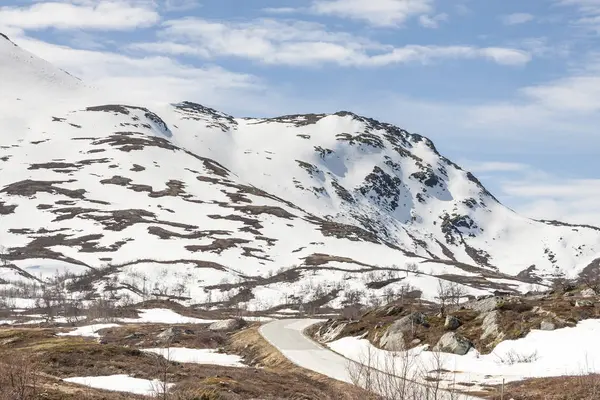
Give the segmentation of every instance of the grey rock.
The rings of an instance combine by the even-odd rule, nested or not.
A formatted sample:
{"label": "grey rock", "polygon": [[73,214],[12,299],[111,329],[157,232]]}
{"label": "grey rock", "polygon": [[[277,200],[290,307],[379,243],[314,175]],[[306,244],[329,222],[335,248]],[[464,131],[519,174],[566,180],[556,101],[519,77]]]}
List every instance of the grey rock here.
{"label": "grey rock", "polygon": [[594,297],[596,296],[596,292],[592,289],[590,288],[586,288],[588,289],[585,289],[580,292],[580,296],[585,297]]}
{"label": "grey rock", "polygon": [[231,332],[243,328],[247,323],[242,319],[226,319],[228,320],[218,321],[211,324],[208,329],[212,331],[227,332]]}
{"label": "grey rock", "polygon": [[467,339],[455,332],[448,332],[442,336],[438,342],[434,347],[434,351],[438,351],[442,352],[451,353],[459,355],[463,355],[467,354],[469,350],[473,347],[472,343]]}
{"label": "grey rock", "polygon": [[544,321],[541,322],[540,327],[541,330],[550,331],[552,331],[556,329],[556,327],[554,323],[553,322],[544,320]]}
{"label": "grey rock", "polygon": [[486,313],[482,314],[483,321],[482,322],[482,327],[483,333],[482,331],[481,339],[483,340],[491,336],[495,339],[499,334],[499,327],[497,323],[498,317],[498,310],[493,310],[495,311],[490,311]]}
{"label": "grey rock", "polygon": [[456,317],[451,315],[447,315],[449,316],[446,316],[444,327],[449,330],[455,330],[459,328],[462,324],[462,322]]}
{"label": "grey rock", "polygon": [[498,297],[491,297],[487,298],[472,302],[468,302],[464,304],[465,308],[480,312],[489,312],[494,310],[498,307],[499,303],[502,299]]}
{"label": "grey rock", "polygon": [[396,351],[405,349],[404,336],[405,333],[412,332],[418,325],[428,327],[427,317],[422,313],[416,312],[397,320],[389,326],[380,340],[380,344],[385,350]]}
{"label": "grey rock", "polygon": [[575,304],[576,307],[593,307],[594,305],[594,303],[592,301],[588,300],[577,300]]}
{"label": "grey rock", "polygon": [[[135,332],[123,338],[126,339],[138,339],[146,335],[143,334],[138,332]],[[160,333],[159,335],[156,337],[160,337]]]}
{"label": "grey rock", "polygon": [[390,351],[400,351],[406,349],[404,338],[404,332],[391,332],[387,330],[380,340],[380,344],[383,349]]}
{"label": "grey rock", "polygon": [[170,327],[157,335],[157,339],[159,339],[163,341],[167,341],[171,340],[181,332],[181,329],[176,327]]}

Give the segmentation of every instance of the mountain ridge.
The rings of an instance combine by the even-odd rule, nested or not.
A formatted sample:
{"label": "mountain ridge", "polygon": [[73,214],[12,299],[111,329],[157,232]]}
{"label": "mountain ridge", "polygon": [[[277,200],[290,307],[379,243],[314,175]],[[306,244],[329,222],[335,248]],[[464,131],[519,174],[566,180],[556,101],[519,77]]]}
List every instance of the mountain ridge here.
{"label": "mountain ridge", "polygon": [[[434,298],[438,279],[461,282],[473,295],[491,291],[523,291],[532,285],[545,285],[557,268],[575,276],[600,256],[599,228],[538,221],[520,216],[501,204],[474,175],[440,154],[431,139],[346,110],[330,114],[302,114],[265,118],[238,118],[190,101],[156,106],[103,104],[81,96],[76,106],[28,111],[28,101],[52,103],[53,94],[41,90],[37,98],[8,101],[0,118],[1,130],[0,151],[0,244],[7,248],[3,280],[10,286],[21,280],[46,280],[58,270],[80,274],[107,271],[91,282],[92,291],[140,296],[142,275],[156,296],[186,298],[189,303],[224,303],[240,295],[253,308],[274,306],[292,298],[297,302],[323,301],[336,308],[354,291],[363,292],[363,300],[409,286],[419,289],[427,300]],[[57,84],[45,63],[32,58],[25,68],[18,68],[23,58],[0,58],[0,69],[32,74],[37,80],[21,79],[11,89],[36,92],[40,78],[42,86]],[[390,281],[378,289],[371,289],[373,280]],[[21,113],[10,112],[18,106]]]}

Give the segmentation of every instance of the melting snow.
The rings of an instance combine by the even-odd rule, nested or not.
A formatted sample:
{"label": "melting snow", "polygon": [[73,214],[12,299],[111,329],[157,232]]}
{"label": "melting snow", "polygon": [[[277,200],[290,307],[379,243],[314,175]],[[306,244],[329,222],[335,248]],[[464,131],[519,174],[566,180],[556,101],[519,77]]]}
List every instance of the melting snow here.
{"label": "melting snow", "polygon": [[141,309],[137,311],[141,314],[139,318],[122,318],[117,321],[124,323],[147,323],[170,324],[208,324],[218,321],[214,320],[202,319],[183,316],[169,309],[157,309]]}
{"label": "melting snow", "polygon": [[64,333],[58,333],[57,336],[72,336],[93,337],[98,338],[101,336],[97,332],[103,329],[111,328],[121,326],[117,324],[95,324],[91,325],[79,327],[72,331]]}
{"label": "melting snow", "polygon": [[234,355],[219,353],[215,350],[211,349],[172,348],[154,348],[152,349],[143,349],[142,351],[158,354],[172,361],[184,363],[210,364],[215,365],[235,367],[247,367],[243,363],[241,357]]}
{"label": "melting snow", "polygon": [[[597,345],[600,334],[600,320],[587,320],[579,323],[576,327],[559,329],[554,331],[534,330],[522,339],[502,341],[489,355],[481,355],[474,349],[465,355],[443,354],[444,369],[458,371],[456,378],[459,381],[463,381],[492,384],[500,383],[503,378],[507,381],[514,381],[528,378],[586,374],[600,372],[600,346]],[[348,337],[327,344],[332,350],[352,360],[361,361],[370,350],[374,358],[378,360],[381,369],[387,355],[394,353],[375,348],[366,340],[353,337]],[[425,351],[423,346],[409,350],[409,355],[418,361],[414,365],[429,366],[434,364],[435,353]]]}
{"label": "melting snow", "polygon": [[[120,392],[126,392],[143,395],[152,395],[157,392],[157,389],[161,388],[161,383],[157,380],[150,380],[135,378],[125,375],[112,375],[110,376],[86,377],[76,377],[63,379],[64,381],[78,384],[94,388]],[[168,384],[168,387],[172,387],[174,384]]]}

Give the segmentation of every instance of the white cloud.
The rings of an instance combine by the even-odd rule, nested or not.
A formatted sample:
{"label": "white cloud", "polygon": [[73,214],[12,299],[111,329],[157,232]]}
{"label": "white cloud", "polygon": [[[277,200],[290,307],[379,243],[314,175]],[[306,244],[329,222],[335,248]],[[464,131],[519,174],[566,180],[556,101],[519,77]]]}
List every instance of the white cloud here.
{"label": "white cloud", "polygon": [[143,104],[175,102],[184,100],[201,101],[215,107],[228,107],[233,111],[246,102],[257,102],[257,98],[263,95],[264,88],[258,78],[251,75],[234,73],[217,66],[195,67],[183,64],[166,57],[149,57],[137,58],[106,51],[80,50],[48,43],[25,37],[14,38],[15,42],[25,49],[82,79],[87,83],[99,88],[107,97],[106,101],[124,102]]}
{"label": "white cloud", "polygon": [[364,21],[374,26],[386,27],[393,26],[399,26],[412,17],[430,13],[433,9],[433,0],[317,0],[313,2],[311,9],[315,14],[330,15],[345,18]]}
{"label": "white cloud", "polygon": [[588,76],[575,76],[562,79],[542,85],[526,87],[522,91],[523,94],[531,99],[536,104],[552,111],[563,112],[594,113],[600,111],[600,77],[593,75]]}
{"label": "white cloud", "polygon": [[556,4],[564,6],[575,6],[580,15],[578,19],[573,22],[583,27],[600,33],[600,2],[596,0],[555,0]]}
{"label": "white cloud", "polygon": [[299,11],[300,10],[295,8],[289,7],[271,7],[269,8],[264,8],[262,11],[266,13],[273,14],[290,14],[295,13]]}
{"label": "white cloud", "polygon": [[503,172],[521,172],[531,168],[525,164],[512,162],[492,161],[481,161],[477,162],[469,160],[464,160],[460,162],[461,166],[470,171],[476,173]]}
{"label": "white cloud", "polygon": [[427,63],[444,59],[485,59],[504,65],[523,65],[530,61],[531,57],[527,52],[515,49],[490,47],[485,49],[471,46],[430,46],[410,45],[396,47],[379,43],[344,32],[330,32],[325,26],[315,23],[300,21],[282,21],[269,19],[255,20],[248,22],[217,22],[196,18],[188,18],[164,22],[160,37],[164,40],[154,43],[138,43],[128,46],[129,49],[168,54],[186,54],[204,57],[236,57],[253,60],[267,64],[303,66],[316,66],[324,64],[334,64],[344,66],[377,67],[396,64],[413,63]]}
{"label": "white cloud", "polygon": [[439,27],[440,22],[447,21],[448,19],[448,15],[444,13],[443,13],[433,16],[426,15],[422,15],[419,17],[419,21],[420,25],[426,28],[430,28],[434,29]]}
{"label": "white cloud", "polygon": [[185,11],[197,8],[201,6],[200,1],[198,0],[165,0],[163,8],[167,11]]}
{"label": "white cloud", "polygon": [[[545,174],[539,174],[534,178],[524,178],[520,180],[504,182],[501,188],[503,195],[513,203],[517,204],[516,211],[527,216],[538,219],[550,219],[579,224],[587,224],[600,226],[600,179],[568,179],[552,178]],[[539,175],[546,175],[546,178],[540,179]]]}
{"label": "white cloud", "polygon": [[535,18],[532,14],[524,13],[514,13],[512,14],[506,15],[501,17],[502,22],[506,25],[514,25],[526,23],[531,21]]}
{"label": "white cloud", "polygon": [[109,0],[100,2],[88,0],[74,0],[67,2],[44,2],[21,7],[10,6],[0,7],[0,26],[4,26],[29,30],[41,30],[51,28],[65,30],[83,29],[88,30],[127,30],[154,25],[161,19],[156,11],[153,2],[128,0]]}

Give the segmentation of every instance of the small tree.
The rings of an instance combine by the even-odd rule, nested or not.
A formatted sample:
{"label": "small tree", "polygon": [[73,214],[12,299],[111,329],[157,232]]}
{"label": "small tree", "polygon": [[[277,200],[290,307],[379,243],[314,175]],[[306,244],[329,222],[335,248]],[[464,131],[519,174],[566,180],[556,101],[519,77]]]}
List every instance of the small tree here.
{"label": "small tree", "polygon": [[5,267],[7,267],[9,264],[9,254],[8,249],[4,246],[0,245],[0,266]]}
{"label": "small tree", "polygon": [[448,285],[443,280],[439,279],[438,281],[437,296],[438,301],[439,299],[440,305],[440,313],[443,318],[446,314],[446,306],[449,299],[449,292]]}

